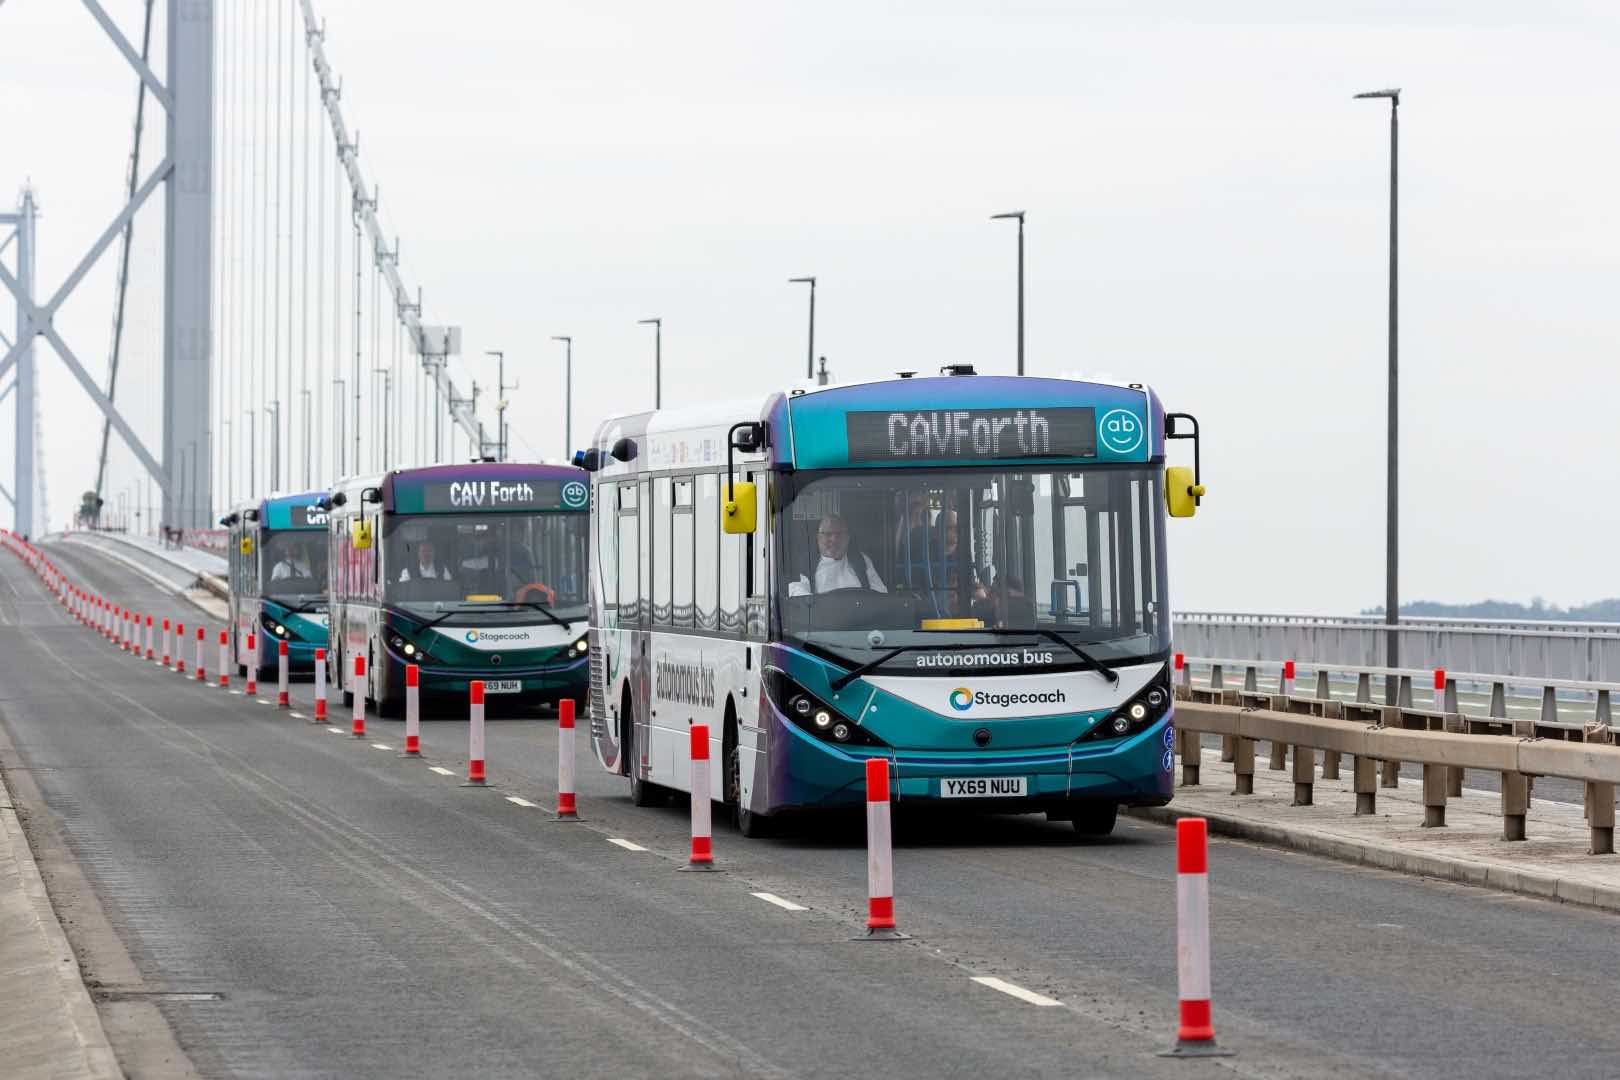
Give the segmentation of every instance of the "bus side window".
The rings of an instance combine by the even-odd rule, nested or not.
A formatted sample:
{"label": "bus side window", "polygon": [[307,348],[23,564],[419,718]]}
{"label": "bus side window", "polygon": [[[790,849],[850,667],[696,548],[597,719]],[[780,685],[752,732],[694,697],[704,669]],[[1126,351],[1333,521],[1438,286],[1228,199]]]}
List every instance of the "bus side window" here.
{"label": "bus side window", "polygon": [[746,560],[749,554],[748,535],[723,532],[719,533],[719,628],[722,633],[737,635],[743,628],[743,584],[746,577]]}
{"label": "bus side window", "polygon": [[[767,482],[764,491],[765,497],[757,500],[757,519],[755,532],[746,537],[748,542],[747,601],[745,613],[745,636],[754,639],[764,640],[768,629],[766,617],[767,556],[771,543],[769,527],[774,491]],[[768,481],[769,473],[748,472],[746,479],[757,484],[762,476]]]}
{"label": "bus side window", "polygon": [[619,524],[618,485],[613,483],[599,484],[593,505],[601,511],[592,515],[596,522],[597,562],[600,578],[603,607],[616,607],[618,603],[619,555]]}
{"label": "bus side window", "polygon": [[653,579],[652,584],[652,623],[669,626],[672,622],[671,578],[672,560],[671,534],[672,502],[671,477],[664,476],[653,479],[652,538]]}
{"label": "bus side window", "polygon": [[656,515],[650,497],[650,481],[641,479],[638,484],[637,549],[638,565],[637,582],[638,586],[637,621],[643,628],[651,623],[652,592],[651,567],[653,554],[651,541],[652,519]]}
{"label": "bus side window", "polygon": [[718,477],[711,472],[695,477],[696,489],[694,523],[696,530],[694,572],[694,625],[701,630],[718,630],[719,520]]}

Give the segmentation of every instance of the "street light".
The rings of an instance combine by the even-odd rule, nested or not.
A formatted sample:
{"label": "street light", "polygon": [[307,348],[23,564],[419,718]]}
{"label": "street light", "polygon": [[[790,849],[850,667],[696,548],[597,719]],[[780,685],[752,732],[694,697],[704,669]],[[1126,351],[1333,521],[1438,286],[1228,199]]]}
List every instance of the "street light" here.
{"label": "street light", "polygon": [[1025,369],[1024,329],[1024,231],[1025,211],[1020,210],[991,215],[991,220],[1017,219],[1018,225],[1017,274],[1017,374],[1023,376]]}
{"label": "street light", "polygon": [[807,357],[807,380],[814,379],[815,295],[817,278],[812,275],[787,279],[791,283],[806,283],[810,286],[809,291],[809,327]]}
{"label": "street light", "polygon": [[661,317],[655,317],[638,320],[638,323],[643,325],[650,324],[655,326],[655,409],[661,408]]}
{"label": "street light", "polygon": [[565,446],[564,462],[569,461],[573,452],[573,448],[571,436],[571,336],[559,336],[553,335],[552,340],[565,343]]}
{"label": "street light", "polygon": [[497,416],[497,435],[499,446],[499,459],[504,461],[509,459],[505,414],[507,406],[506,393],[507,388],[504,382],[504,350],[486,350],[484,355],[497,357],[498,363]]}
{"label": "street light", "polygon": [[[1398,110],[1401,92],[1398,87],[1353,95],[1357,99],[1388,99],[1390,103],[1389,259],[1388,282],[1388,386],[1386,516],[1386,667],[1399,667],[1398,592],[1398,210]],[[1396,704],[1397,680],[1394,675],[1386,679],[1386,702]]]}

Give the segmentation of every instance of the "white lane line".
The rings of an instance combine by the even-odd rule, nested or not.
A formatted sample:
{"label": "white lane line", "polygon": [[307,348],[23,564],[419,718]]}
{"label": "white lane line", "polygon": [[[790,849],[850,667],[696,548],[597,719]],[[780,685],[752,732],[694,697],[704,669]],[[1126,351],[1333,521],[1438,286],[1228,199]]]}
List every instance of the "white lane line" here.
{"label": "white lane line", "polygon": [[293,711],[289,713],[290,717],[297,719],[306,719],[305,715],[297,711]]}
{"label": "white lane line", "polygon": [[262,705],[270,705],[271,703],[268,699],[262,698],[256,698],[257,702]]}
{"label": "white lane line", "polygon": [[537,808],[537,805],[527,800],[517,796],[507,796],[505,800],[521,807],[532,808]]}
{"label": "white lane line", "polygon": [[609,838],[608,842],[618,846],[626,850],[636,852],[643,852],[649,849],[624,839],[614,838]]}
{"label": "white lane line", "polygon": [[239,690],[233,689],[228,692],[233,696],[241,696],[243,692]]}
{"label": "white lane line", "polygon": [[994,977],[983,976],[971,978],[973,982],[997,990],[1033,1005],[1047,1007],[1062,1005],[1060,1001],[1033,992],[1012,983]]}
{"label": "white lane line", "polygon": [[372,743],[371,746],[376,749],[381,750],[392,750],[391,746],[387,744],[377,743]]}
{"label": "white lane line", "polygon": [[450,776],[454,775],[453,771],[437,766],[430,766],[430,771],[441,775]]}
{"label": "white lane line", "polygon": [[346,734],[343,729],[336,727],[329,726],[325,729],[332,733],[341,735]]}
{"label": "white lane line", "polygon": [[807,911],[807,907],[794,903],[768,892],[755,892],[750,894],[759,899],[789,911]]}

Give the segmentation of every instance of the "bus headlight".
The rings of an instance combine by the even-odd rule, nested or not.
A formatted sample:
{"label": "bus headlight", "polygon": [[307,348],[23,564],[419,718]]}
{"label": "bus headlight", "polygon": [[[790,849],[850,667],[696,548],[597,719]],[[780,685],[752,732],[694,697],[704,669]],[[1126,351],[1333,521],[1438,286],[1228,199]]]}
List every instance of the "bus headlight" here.
{"label": "bus headlight", "polygon": [[854,746],[886,746],[883,742],[864,728],[844,718],[837,710],[803,688],[777,668],[767,667],[764,672],[764,686],[767,699],[797,727],[821,739]]}
{"label": "bus headlight", "polygon": [[589,645],[587,636],[582,636],[572,644],[569,651],[572,656],[582,656],[588,651]]}
{"label": "bus headlight", "polygon": [[1127,737],[1145,730],[1166,714],[1170,700],[1167,670],[1161,670],[1142,691],[1089,730],[1079,741],[1109,740]]}
{"label": "bus headlight", "polygon": [[388,644],[394,651],[412,660],[424,659],[426,655],[425,648],[417,646],[414,642],[408,640],[398,633],[392,633],[388,639]]}

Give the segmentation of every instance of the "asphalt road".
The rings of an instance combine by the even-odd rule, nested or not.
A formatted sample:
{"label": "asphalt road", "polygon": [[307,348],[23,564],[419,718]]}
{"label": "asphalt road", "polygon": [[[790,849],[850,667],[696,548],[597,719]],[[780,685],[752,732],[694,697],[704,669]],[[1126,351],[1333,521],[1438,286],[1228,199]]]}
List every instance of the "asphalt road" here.
{"label": "asphalt road", "polygon": [[[1076,845],[1067,826],[1019,817],[899,818],[895,894],[905,943],[858,942],[865,897],[864,833],[858,819],[817,820],[772,840],[750,841],[717,824],[718,875],[674,873],[686,853],[686,807],[630,808],[622,779],[601,773],[580,739],[581,824],[554,823],[555,727],[549,716],[491,721],[487,738],[491,789],[463,788],[466,724],[450,719],[424,724],[424,761],[400,759],[401,723],[370,717],[371,738],[359,741],[123,655],[57,610],[22,563],[0,551],[0,757],[41,845],[57,837],[86,888],[68,931],[112,1017],[129,990],[222,995],[155,1005],[167,1031],[145,1031],[126,1015],[111,1024],[115,1047],[136,1076],[181,1072],[150,1049],[169,1033],[202,1076],[1097,1076],[1612,1076],[1620,1040],[1604,1011],[1620,992],[1620,950],[1612,916],[1216,840],[1211,853],[1216,1027],[1238,1057],[1193,1063],[1154,1057],[1173,1037],[1175,1012],[1175,877],[1172,833],[1130,820],[1108,841]],[[179,612],[182,602],[86,549],[57,544],[52,556],[95,587],[145,610]],[[1063,1003],[1043,1008],[972,981],[994,976]],[[309,714],[311,686],[294,684],[294,712]],[[808,909],[793,912],[754,896],[762,891]]]}

